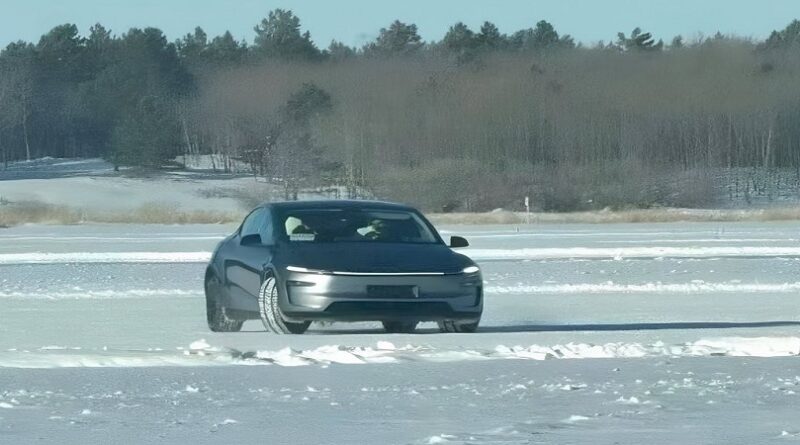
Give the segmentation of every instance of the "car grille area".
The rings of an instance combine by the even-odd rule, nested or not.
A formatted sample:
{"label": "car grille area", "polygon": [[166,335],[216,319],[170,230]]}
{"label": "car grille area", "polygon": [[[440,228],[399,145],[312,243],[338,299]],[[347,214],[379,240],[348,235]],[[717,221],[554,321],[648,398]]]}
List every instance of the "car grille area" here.
{"label": "car grille area", "polygon": [[405,285],[369,285],[367,288],[367,294],[368,298],[383,299],[381,298],[392,299],[410,299],[417,298],[419,295],[417,286]]}
{"label": "car grille area", "polygon": [[335,302],[329,305],[325,312],[331,315],[339,315],[346,316],[376,314],[439,316],[447,316],[453,312],[449,304],[442,302],[377,302],[373,301],[363,302],[358,302],[348,301],[346,302]]}

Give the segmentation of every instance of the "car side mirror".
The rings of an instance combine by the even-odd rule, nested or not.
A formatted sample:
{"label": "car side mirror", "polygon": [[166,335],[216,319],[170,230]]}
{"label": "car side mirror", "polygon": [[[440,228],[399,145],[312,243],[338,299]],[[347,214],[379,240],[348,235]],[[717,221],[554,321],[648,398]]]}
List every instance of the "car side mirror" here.
{"label": "car side mirror", "polygon": [[260,234],[248,234],[248,235],[241,236],[240,245],[261,245],[262,243],[261,237]]}
{"label": "car side mirror", "polygon": [[467,247],[469,246],[469,242],[464,238],[459,236],[451,236],[450,241],[450,247],[453,248],[458,248]]}

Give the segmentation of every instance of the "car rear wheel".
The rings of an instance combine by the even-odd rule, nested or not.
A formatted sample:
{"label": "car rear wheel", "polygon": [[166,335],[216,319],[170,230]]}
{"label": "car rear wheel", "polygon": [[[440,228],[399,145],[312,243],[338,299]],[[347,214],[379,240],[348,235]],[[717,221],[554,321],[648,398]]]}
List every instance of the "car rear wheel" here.
{"label": "car rear wheel", "polygon": [[209,329],[214,332],[237,332],[241,330],[244,321],[232,319],[226,314],[226,310],[221,297],[221,284],[219,280],[216,276],[210,276],[206,281],[205,285],[206,303],[207,321]]}
{"label": "car rear wheel", "polygon": [[382,322],[382,323],[386,332],[389,333],[413,333],[415,330],[418,322],[403,322],[387,321]]}
{"label": "car rear wheel", "polygon": [[278,303],[278,290],[275,277],[269,276],[265,280],[261,288],[258,301],[259,305],[261,319],[267,331],[279,334],[302,334],[307,330],[310,325],[310,321],[300,322],[289,322],[284,319],[283,315]]}
{"label": "car rear wheel", "polygon": [[476,331],[478,327],[480,320],[468,322],[459,321],[455,320],[447,320],[443,321],[439,321],[438,325],[441,332],[450,333],[472,333]]}

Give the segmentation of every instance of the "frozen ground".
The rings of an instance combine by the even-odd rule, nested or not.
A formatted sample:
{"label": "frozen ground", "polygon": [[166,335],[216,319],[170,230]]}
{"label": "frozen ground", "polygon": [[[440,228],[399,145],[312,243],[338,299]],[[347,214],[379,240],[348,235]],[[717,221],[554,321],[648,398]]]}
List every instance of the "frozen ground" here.
{"label": "frozen ground", "polygon": [[[216,212],[243,213],[250,209],[253,201],[260,202],[269,199],[279,199],[283,193],[282,187],[254,179],[240,162],[235,163],[236,172],[229,174],[211,170],[212,164],[209,155],[186,159],[187,169],[164,170],[159,172],[124,169],[117,172],[112,164],[100,159],[66,159],[48,158],[10,163],[8,169],[0,168],[0,202],[31,202],[66,207],[70,209],[88,212],[116,213],[137,210],[145,206],[161,206],[183,211],[205,211],[212,210]],[[312,192],[300,194],[307,198],[318,198],[323,196]],[[183,157],[178,157],[175,161],[183,163]]]}
{"label": "frozen ground", "polygon": [[57,159],[48,158],[27,162],[12,163],[7,170],[0,170],[0,197],[10,202],[32,202],[69,207],[89,212],[115,212],[136,210],[146,205],[158,205],[188,211],[213,209],[222,212],[243,211],[240,197],[259,194],[267,197],[271,191],[268,186],[244,175],[209,174],[196,171],[178,171],[147,175],[126,170],[114,172],[113,165],[100,159]]}
{"label": "frozen ground", "polygon": [[474,246],[466,251],[480,261],[486,280],[486,311],[480,332],[470,335],[440,334],[428,323],[416,335],[384,334],[371,323],[316,326],[305,336],[277,336],[265,334],[258,322],[247,322],[243,334],[212,334],[205,328],[201,284],[204,262],[216,241],[233,228],[222,226],[25,226],[0,231],[0,443],[85,443],[130,442],[395,444],[463,443],[800,443],[800,223],[710,223],[698,224],[442,227],[444,233],[466,235]]}

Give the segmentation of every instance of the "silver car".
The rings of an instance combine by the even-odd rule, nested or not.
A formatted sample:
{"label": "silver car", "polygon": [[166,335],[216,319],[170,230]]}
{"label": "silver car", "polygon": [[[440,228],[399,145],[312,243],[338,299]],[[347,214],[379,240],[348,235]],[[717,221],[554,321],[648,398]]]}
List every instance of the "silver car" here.
{"label": "silver car", "polygon": [[214,253],[205,275],[207,319],[210,330],[217,332],[239,331],[244,320],[260,318],[269,332],[303,334],[314,320],[348,321],[381,321],[387,332],[413,332],[420,321],[437,321],[442,332],[473,332],[477,329],[483,309],[483,292],[481,270],[471,259],[451,249],[469,245],[464,238],[453,236],[447,245],[429,221],[418,211],[408,206],[386,202],[333,200],[271,203],[257,207],[245,219],[237,231],[221,242]]}

